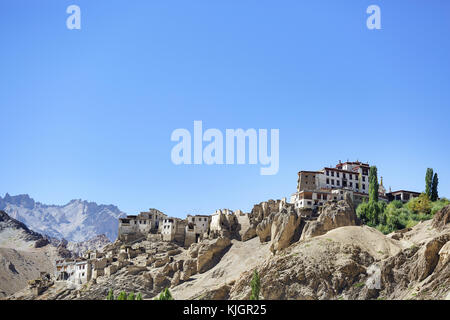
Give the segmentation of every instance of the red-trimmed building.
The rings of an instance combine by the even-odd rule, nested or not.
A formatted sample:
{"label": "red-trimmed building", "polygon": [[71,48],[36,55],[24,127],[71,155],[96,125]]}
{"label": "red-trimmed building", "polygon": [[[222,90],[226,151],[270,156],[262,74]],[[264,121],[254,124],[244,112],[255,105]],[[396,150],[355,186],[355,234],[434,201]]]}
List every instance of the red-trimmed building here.
{"label": "red-trimmed building", "polygon": [[[370,164],[357,161],[355,162],[340,162],[334,167],[325,167],[321,170],[317,171],[300,171],[298,174],[297,192],[291,195],[291,203],[295,203],[298,208],[316,208],[322,205],[327,201],[338,200],[343,200],[345,191],[351,193],[355,204],[361,203],[364,199],[368,199],[369,183],[369,174]],[[382,179],[381,180],[379,191],[379,200],[388,201],[383,184]]]}

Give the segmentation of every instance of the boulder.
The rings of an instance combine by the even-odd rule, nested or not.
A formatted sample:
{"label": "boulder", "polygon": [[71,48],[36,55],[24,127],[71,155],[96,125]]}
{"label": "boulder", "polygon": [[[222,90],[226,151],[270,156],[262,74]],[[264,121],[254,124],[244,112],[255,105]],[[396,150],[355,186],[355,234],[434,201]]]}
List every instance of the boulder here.
{"label": "boulder", "polygon": [[228,248],[231,244],[231,240],[228,238],[222,237],[212,240],[206,240],[201,242],[198,250],[197,263],[197,272],[201,273],[205,272],[213,267],[220,259],[226,248]]}
{"label": "boulder", "polygon": [[185,281],[187,280],[193,275],[197,273],[197,261],[193,259],[188,259],[183,262],[183,267],[182,265],[183,272],[181,275],[181,280]]}
{"label": "boulder", "polygon": [[417,261],[409,273],[410,279],[421,281],[428,277],[435,269],[440,259],[440,251],[444,246],[450,239],[450,234],[444,234],[433,239],[427,242],[418,252],[418,259]]}
{"label": "boulder", "polygon": [[438,211],[434,216],[433,220],[432,221],[432,226],[437,229],[441,229],[445,227],[449,222],[450,224],[450,205],[447,205],[447,206]]}
{"label": "boulder", "polygon": [[239,240],[244,241],[246,241],[256,237],[256,226],[252,225],[250,221],[250,215],[242,212],[241,210],[236,210],[235,214],[238,224],[238,230]]}
{"label": "boulder", "polygon": [[333,229],[345,226],[352,226],[357,224],[357,218],[353,204],[350,197],[346,194],[346,199],[336,202],[327,202],[324,206],[320,208],[319,215],[317,221],[308,221],[304,228],[301,236],[301,240],[306,239],[325,234],[327,232]]}
{"label": "boulder", "polygon": [[154,262],[153,265],[156,268],[166,265],[168,262],[169,264],[170,259],[168,255],[164,255],[160,257],[156,257]]}
{"label": "boulder", "polygon": [[127,269],[127,274],[130,275],[137,275],[145,271],[147,271],[147,267],[141,266],[129,266]]}
{"label": "boulder", "polygon": [[442,267],[450,261],[450,241],[447,241],[445,245],[441,248],[438,254],[439,254],[439,259],[438,266],[436,267],[440,268]]}
{"label": "boulder", "polygon": [[181,279],[181,271],[176,271],[174,275],[171,282],[171,287],[175,287],[176,286],[180,283]]}
{"label": "boulder", "polygon": [[152,289],[153,287],[153,280],[152,273],[150,272],[145,272],[143,275],[143,277],[145,281],[145,286],[148,288]]}
{"label": "boulder", "polygon": [[282,249],[286,248],[294,242],[298,241],[300,237],[301,231],[301,223],[302,219],[298,215],[293,206],[289,205],[289,206],[283,208],[280,213],[277,213],[274,217],[271,228],[271,241],[270,250],[274,253]]}
{"label": "boulder", "polygon": [[172,267],[172,264],[167,264],[163,267],[162,272],[165,276],[172,277],[174,273],[174,271]]}
{"label": "boulder", "polygon": [[167,277],[161,272],[157,272],[152,276],[153,280],[153,289],[157,291],[159,291],[164,288],[169,286],[170,285],[170,281],[168,277]]}
{"label": "boulder", "polygon": [[110,265],[106,267],[104,271],[106,276],[110,276],[115,273],[117,272],[118,268],[116,265]]}
{"label": "boulder", "polygon": [[269,241],[271,236],[271,230],[272,224],[275,214],[276,213],[271,213],[271,214],[263,219],[257,226],[255,231],[257,236],[259,237],[261,243]]}

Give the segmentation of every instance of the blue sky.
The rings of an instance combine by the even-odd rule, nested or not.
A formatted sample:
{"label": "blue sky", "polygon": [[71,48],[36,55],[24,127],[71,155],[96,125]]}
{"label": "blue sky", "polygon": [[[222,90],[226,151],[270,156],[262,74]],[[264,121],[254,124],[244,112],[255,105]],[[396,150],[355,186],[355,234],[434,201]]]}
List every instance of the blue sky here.
{"label": "blue sky", "polygon": [[[12,0],[0,2],[0,136],[3,151],[0,158],[0,195],[26,193],[44,203],[63,204],[75,198],[116,205],[130,215],[154,206],[170,215],[182,217],[189,213],[211,213],[218,208],[250,210],[255,203],[287,196],[295,191],[298,170],[318,170],[346,159],[367,161],[377,166],[387,188],[423,191],[426,167],[433,167],[440,176],[440,196],[450,196],[449,150],[450,52],[450,1],[401,1],[255,1],[113,1]],[[280,167],[277,176],[260,176],[259,165],[175,166],[170,159],[172,131],[178,128],[193,130],[193,120],[202,120],[204,128],[280,129]],[[67,30],[66,9],[71,3],[81,7],[81,30]],[[372,4],[380,5],[382,30],[368,30],[366,8]]]}

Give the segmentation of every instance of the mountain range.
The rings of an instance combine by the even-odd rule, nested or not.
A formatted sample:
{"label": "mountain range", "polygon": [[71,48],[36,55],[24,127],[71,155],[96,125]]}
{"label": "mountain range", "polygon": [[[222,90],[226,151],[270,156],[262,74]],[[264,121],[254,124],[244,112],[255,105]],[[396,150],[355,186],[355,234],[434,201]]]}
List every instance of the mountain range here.
{"label": "mountain range", "polygon": [[99,235],[104,234],[110,241],[115,241],[117,237],[118,227],[118,219],[127,215],[114,205],[104,205],[79,199],[73,200],[64,205],[47,205],[36,201],[27,194],[12,196],[7,193],[3,198],[0,195],[0,210],[4,211],[11,217],[27,225],[29,229],[34,231],[54,238],[63,239],[73,242],[80,242],[89,240]]}

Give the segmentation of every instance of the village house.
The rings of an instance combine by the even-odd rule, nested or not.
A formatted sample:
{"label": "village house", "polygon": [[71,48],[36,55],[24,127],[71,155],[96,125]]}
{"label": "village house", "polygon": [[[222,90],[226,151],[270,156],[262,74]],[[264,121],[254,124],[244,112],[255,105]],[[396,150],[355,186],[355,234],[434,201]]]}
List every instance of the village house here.
{"label": "village house", "polygon": [[129,235],[145,235],[149,233],[157,233],[160,229],[163,220],[167,218],[167,215],[156,209],[151,209],[147,212],[142,212],[138,215],[130,215],[125,218],[119,218],[119,222],[118,237],[120,239],[127,237]]}
{"label": "village house", "polygon": [[184,245],[187,247],[194,243],[198,242],[204,235],[208,233],[211,220],[211,216],[207,215],[197,215],[193,216],[189,214],[186,219],[187,223],[185,229],[185,240]]}
{"label": "village house", "polygon": [[403,202],[404,203],[408,202],[410,199],[415,198],[420,196],[420,193],[412,191],[400,190],[392,192],[393,191],[391,191],[386,194],[388,198],[389,202],[390,201],[398,200]]}
{"label": "village house", "polygon": [[184,244],[185,240],[185,233],[186,221],[178,218],[167,218],[163,220],[163,222],[161,232],[162,237],[163,241],[171,241],[176,242],[182,245]]}
{"label": "village house", "polygon": [[77,258],[79,259],[74,259],[56,260],[56,279],[60,281],[64,280],[71,282],[75,284],[83,284],[87,282],[91,279],[92,275],[92,266],[91,261],[83,258]]}

